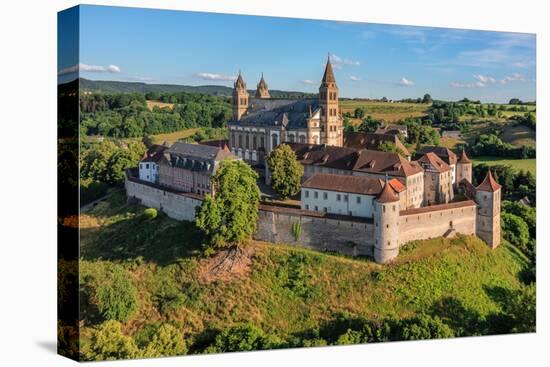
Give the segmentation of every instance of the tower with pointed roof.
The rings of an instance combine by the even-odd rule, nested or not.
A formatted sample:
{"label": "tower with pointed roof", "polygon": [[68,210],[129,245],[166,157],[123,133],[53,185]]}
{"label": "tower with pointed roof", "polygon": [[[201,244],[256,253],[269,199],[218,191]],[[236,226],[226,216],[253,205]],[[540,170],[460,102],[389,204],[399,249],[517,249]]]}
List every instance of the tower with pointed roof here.
{"label": "tower with pointed roof", "polygon": [[490,170],[488,170],[486,177],[476,188],[475,200],[478,205],[476,223],[476,232],[477,236],[484,240],[490,247],[494,249],[500,244],[501,236],[501,232],[500,227],[501,223],[500,219],[501,203],[501,185],[498,184],[493,177]]}
{"label": "tower with pointed roof", "polygon": [[377,263],[386,263],[397,257],[399,250],[399,199],[398,195],[389,183],[387,176],[383,189],[374,201],[374,236],[375,240],[374,247],[374,258]]}
{"label": "tower with pointed roof", "polygon": [[270,98],[270,96],[267,84],[262,73],[261,78],[258,84],[257,83],[257,88],[255,96],[257,98]]}
{"label": "tower with pointed roof", "polygon": [[232,99],[233,121],[239,121],[245,113],[248,108],[248,103],[249,95],[246,88],[246,84],[244,81],[240,71],[239,70],[239,74],[234,84]]}
{"label": "tower with pointed roof", "polygon": [[471,183],[472,181],[472,163],[466,154],[464,148],[460,157],[457,162],[456,167],[456,179],[455,183],[458,188],[459,183],[464,179]]}
{"label": "tower with pointed roof", "polygon": [[329,55],[326,65],[322,81],[319,90],[320,123],[321,127],[321,136],[320,143],[330,145],[339,146],[343,146],[343,125],[342,120],[340,117],[338,99],[339,101],[339,93]]}

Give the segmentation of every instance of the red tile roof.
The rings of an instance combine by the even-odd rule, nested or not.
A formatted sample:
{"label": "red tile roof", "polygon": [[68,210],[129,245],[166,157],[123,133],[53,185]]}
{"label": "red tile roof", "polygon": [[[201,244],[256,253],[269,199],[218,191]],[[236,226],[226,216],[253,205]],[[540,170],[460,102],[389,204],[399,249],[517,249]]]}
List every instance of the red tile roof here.
{"label": "red tile roof", "polygon": [[376,199],[378,202],[383,203],[395,202],[399,201],[399,197],[392,187],[389,183],[390,182],[386,182],[383,189]]}
{"label": "red tile roof", "polygon": [[463,201],[450,203],[433,205],[424,207],[417,208],[413,208],[400,211],[400,216],[412,215],[417,214],[426,213],[434,211],[438,211],[448,209],[454,209],[468,207],[472,206],[476,206],[476,203],[472,200],[465,200]]}
{"label": "red tile roof", "polygon": [[376,195],[380,193],[384,184],[384,181],[363,176],[350,176],[346,175],[324,174],[322,173],[313,175],[302,184],[302,188],[308,188],[333,191],[342,192],[353,193],[367,195]]}
{"label": "red tile roof", "polygon": [[411,154],[408,150],[399,139],[397,135],[385,133],[374,133],[352,132],[344,132],[344,147],[348,147],[353,148],[360,149],[379,150],[379,146],[384,143],[388,142],[394,144],[396,148],[402,151],[405,156],[409,157]]}
{"label": "red tile roof", "polygon": [[422,165],[430,164],[435,170],[441,173],[446,172],[450,170],[450,166],[446,163],[434,153],[433,152],[429,152],[425,154],[422,157],[416,161]]}
{"label": "red tile roof", "polygon": [[469,163],[471,163],[471,161],[467,156],[464,149],[463,149],[460,157],[458,161],[458,163],[464,164]]}
{"label": "red tile roof", "polygon": [[490,170],[489,169],[485,178],[481,184],[476,187],[476,190],[488,192],[493,192],[498,190],[501,189],[501,185],[496,182],[493,177]]}
{"label": "red tile roof", "polygon": [[169,147],[163,145],[153,144],[144,155],[141,161],[144,162],[149,162],[158,163],[159,161],[163,156],[164,151]]}

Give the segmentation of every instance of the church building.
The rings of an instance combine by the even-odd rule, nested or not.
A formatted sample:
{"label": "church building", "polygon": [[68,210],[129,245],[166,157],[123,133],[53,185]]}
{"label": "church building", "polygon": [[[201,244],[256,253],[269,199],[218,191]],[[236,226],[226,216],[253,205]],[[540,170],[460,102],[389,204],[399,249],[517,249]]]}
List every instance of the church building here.
{"label": "church building", "polygon": [[268,154],[281,143],[288,142],[292,143],[323,144],[335,146],[343,146],[343,122],[339,109],[339,93],[331,63],[328,59],[320,87],[318,98],[300,99],[284,99],[270,98],[268,87],[263,75],[257,86],[257,90],[254,98],[250,98],[241,72],[234,84],[232,100],[233,108],[232,120],[228,123],[229,129],[229,142],[230,150],[237,156],[254,165],[263,165]]}

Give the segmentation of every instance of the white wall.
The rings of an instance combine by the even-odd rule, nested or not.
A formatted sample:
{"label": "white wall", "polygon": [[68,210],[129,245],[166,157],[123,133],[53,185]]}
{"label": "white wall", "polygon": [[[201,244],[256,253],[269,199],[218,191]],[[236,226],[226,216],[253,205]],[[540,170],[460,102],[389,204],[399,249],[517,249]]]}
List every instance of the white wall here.
{"label": "white wall", "polygon": [[139,176],[140,180],[142,180],[154,183],[158,182],[159,174],[159,167],[156,163],[150,162],[140,162],[139,167]]}
{"label": "white wall", "polygon": [[[373,214],[373,196],[367,195],[340,192],[307,188],[301,188],[301,209],[306,210],[324,212],[326,207],[326,212],[334,214],[349,215],[360,217],[372,218]],[[358,202],[358,197],[361,202]],[[347,194],[347,201],[345,197]]]}

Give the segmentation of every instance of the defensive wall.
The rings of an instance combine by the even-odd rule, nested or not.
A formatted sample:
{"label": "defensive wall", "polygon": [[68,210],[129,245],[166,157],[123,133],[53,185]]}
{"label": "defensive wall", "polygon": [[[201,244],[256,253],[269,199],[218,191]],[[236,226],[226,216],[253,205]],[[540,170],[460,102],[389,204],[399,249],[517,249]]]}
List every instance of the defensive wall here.
{"label": "defensive wall", "polygon": [[[354,256],[361,255],[373,256],[375,238],[374,223],[372,219],[337,215],[303,210],[294,208],[260,204],[259,217],[255,239],[269,242],[296,245],[322,251],[332,251]],[[400,245],[413,240],[427,239],[441,236],[450,237],[457,233],[471,235],[476,233],[476,203],[470,200],[459,202],[406,210],[399,212],[398,232]],[[195,208],[202,204],[202,197],[192,193],[183,193],[157,187],[153,184],[142,181],[132,175],[128,175],[125,184],[128,198],[139,201],[143,205],[159,209],[174,219],[191,221],[195,220]],[[383,257],[383,262],[389,261],[396,256],[393,252]]]}

